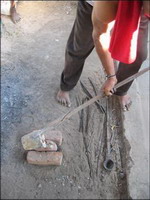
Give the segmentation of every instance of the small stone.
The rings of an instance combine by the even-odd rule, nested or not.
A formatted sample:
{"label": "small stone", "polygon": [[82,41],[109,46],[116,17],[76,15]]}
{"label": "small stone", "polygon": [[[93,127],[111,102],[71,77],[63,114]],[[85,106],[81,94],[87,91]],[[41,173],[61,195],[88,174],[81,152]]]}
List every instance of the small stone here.
{"label": "small stone", "polygon": [[122,180],[125,176],[125,173],[124,172],[120,172],[120,177]]}
{"label": "small stone", "polygon": [[42,188],[42,185],[40,184],[39,183],[38,188]]}

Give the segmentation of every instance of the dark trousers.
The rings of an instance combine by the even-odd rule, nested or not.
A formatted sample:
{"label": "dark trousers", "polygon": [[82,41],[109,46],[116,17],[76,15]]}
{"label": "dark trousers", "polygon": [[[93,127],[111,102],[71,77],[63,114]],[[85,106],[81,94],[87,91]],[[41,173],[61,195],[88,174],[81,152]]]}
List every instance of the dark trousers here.
{"label": "dark trousers", "polygon": [[[75,21],[70,35],[67,43],[65,57],[65,67],[62,73],[61,78],[61,82],[60,86],[61,90],[65,91],[69,91],[74,88],[78,81],[82,72],[85,60],[94,48],[94,45],[92,37],[92,31],[93,29],[91,17],[92,11],[92,6],[87,3],[83,1],[79,1],[78,4],[77,12]],[[148,19],[144,16],[141,17],[140,28],[138,38],[137,57],[134,63],[131,64],[119,63],[116,75],[119,82],[132,75],[136,73],[140,68],[144,60],[146,59],[147,55],[147,50],[148,28]],[[116,93],[114,94],[121,96],[125,95],[130,87],[132,83],[133,82],[129,82],[129,83],[117,89]]]}

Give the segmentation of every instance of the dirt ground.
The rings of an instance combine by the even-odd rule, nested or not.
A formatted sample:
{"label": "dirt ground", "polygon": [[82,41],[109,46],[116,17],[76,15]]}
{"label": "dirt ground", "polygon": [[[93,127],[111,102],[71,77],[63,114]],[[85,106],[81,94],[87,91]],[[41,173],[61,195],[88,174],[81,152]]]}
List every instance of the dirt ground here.
{"label": "dirt ground", "polygon": [[[29,165],[26,161],[26,153],[23,149],[21,143],[21,137],[31,131],[45,127],[50,122],[65,114],[87,99],[87,98],[79,82],[71,93],[72,107],[66,108],[58,104],[55,99],[59,87],[60,77],[63,67],[66,42],[74,22],[77,2],[61,1],[21,1],[18,6],[18,11],[23,19],[16,25],[12,23],[9,17],[2,16],[1,57],[1,62],[2,66],[1,71],[1,100],[2,110],[1,123],[2,127],[1,140],[1,170],[2,174],[1,185],[2,199],[128,199],[128,187],[126,178],[128,154],[130,148],[124,137],[123,118],[119,108],[119,104],[116,98],[109,99],[109,130],[113,136],[112,155],[114,162],[114,168],[110,172],[104,169],[103,165],[106,155],[106,109],[106,99],[102,99],[99,105],[105,112],[103,112],[94,104],[88,107],[56,127],[50,129],[63,131],[63,142],[61,148],[63,155],[63,160],[62,165],[58,167]],[[80,80],[84,83],[93,96],[95,95],[89,79],[93,82],[97,91],[98,91],[104,80],[103,71],[95,51],[94,50],[87,60]],[[122,169],[125,175],[122,176]]]}

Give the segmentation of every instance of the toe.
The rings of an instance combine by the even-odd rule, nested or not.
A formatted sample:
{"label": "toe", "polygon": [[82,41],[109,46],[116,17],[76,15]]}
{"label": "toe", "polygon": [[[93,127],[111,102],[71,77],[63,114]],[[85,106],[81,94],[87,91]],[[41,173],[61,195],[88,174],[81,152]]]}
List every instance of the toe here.
{"label": "toe", "polygon": [[56,97],[58,102],[62,105],[67,106],[65,107],[70,107],[71,105],[71,103],[69,97],[69,93],[68,92],[64,92],[60,90],[57,94],[57,96]]}
{"label": "toe", "polygon": [[130,106],[131,108],[132,101],[130,101],[126,106],[126,108],[129,112]]}
{"label": "toe", "polygon": [[67,107],[67,103],[65,99],[63,99],[63,104],[66,108]]}
{"label": "toe", "polygon": [[67,106],[66,100],[64,98],[60,101],[62,101],[62,105],[65,106]]}
{"label": "toe", "polygon": [[68,99],[67,102],[67,107],[71,107],[71,103]]}
{"label": "toe", "polygon": [[123,107],[122,105],[122,109],[125,113],[127,110],[127,108],[125,104]]}
{"label": "toe", "polygon": [[124,95],[126,96],[119,96],[119,100],[121,105],[122,110],[125,112],[125,111],[129,111],[129,109],[132,103],[131,99],[129,95]]}
{"label": "toe", "polygon": [[70,108],[71,106],[71,102],[70,104],[69,102],[67,106]]}
{"label": "toe", "polygon": [[60,101],[61,105],[64,105],[64,102],[62,98]]}
{"label": "toe", "polygon": [[58,95],[56,98],[59,103],[61,103],[61,101]]}
{"label": "toe", "polygon": [[20,18],[15,21],[18,22],[22,19]]}

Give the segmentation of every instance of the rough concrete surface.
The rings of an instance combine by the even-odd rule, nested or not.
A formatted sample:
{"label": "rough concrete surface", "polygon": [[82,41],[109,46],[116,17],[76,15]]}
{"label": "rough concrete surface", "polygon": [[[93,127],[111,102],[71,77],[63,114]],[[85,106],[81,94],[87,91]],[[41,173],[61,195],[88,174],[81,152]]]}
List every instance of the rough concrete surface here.
{"label": "rough concrete surface", "polygon": [[[27,163],[26,159],[27,153],[23,148],[21,144],[21,137],[35,130],[41,129],[46,126],[52,121],[63,115],[88,99],[83,90],[79,82],[71,93],[72,108],[66,108],[60,105],[56,101],[56,95],[59,88],[60,76],[63,69],[65,49],[66,43],[75,18],[76,8],[76,2],[62,1],[21,1],[18,5],[18,11],[23,19],[16,25],[12,23],[9,17],[2,16],[1,57],[1,114],[1,198],[4,199],[129,199],[130,197],[143,199],[148,197],[148,182],[147,178],[148,170],[148,131],[148,116],[144,113],[148,113],[146,105],[148,101],[146,99],[148,90],[145,79],[146,75],[142,75],[144,80],[142,85],[140,79],[140,84],[135,83],[130,91],[133,96],[135,103],[129,112],[124,115],[121,111],[120,106],[116,97],[108,99],[109,126],[108,128],[111,135],[112,147],[111,155],[114,162],[114,167],[111,172],[104,170],[103,163],[106,157],[107,148],[106,141],[107,130],[106,121],[106,98],[102,99],[99,104],[102,109],[98,109],[96,104],[93,104],[64,122],[58,126],[50,127],[51,130],[60,130],[63,134],[63,142],[59,149],[63,154],[62,166],[36,166]],[[97,92],[98,92],[104,80],[104,73],[98,58],[94,50],[87,60],[80,80],[84,83],[92,95],[95,95],[89,79],[94,83]],[[135,87],[140,89],[137,93]],[[138,106],[144,105],[144,109]]]}
{"label": "rough concrete surface", "polygon": [[[124,128],[125,126],[125,135],[129,142],[131,146],[130,157],[131,155],[132,160],[133,161],[129,162],[129,166],[131,167],[128,179],[130,196],[134,199],[148,199],[150,198],[149,193],[149,187],[150,189],[149,180],[149,111],[150,113],[149,106],[149,73],[147,73],[140,77],[136,80],[131,88],[130,93],[132,96],[133,102],[134,102],[131,108],[130,112],[126,112],[125,115]],[[148,67],[149,65],[149,57],[146,62],[143,63],[143,67]]]}

